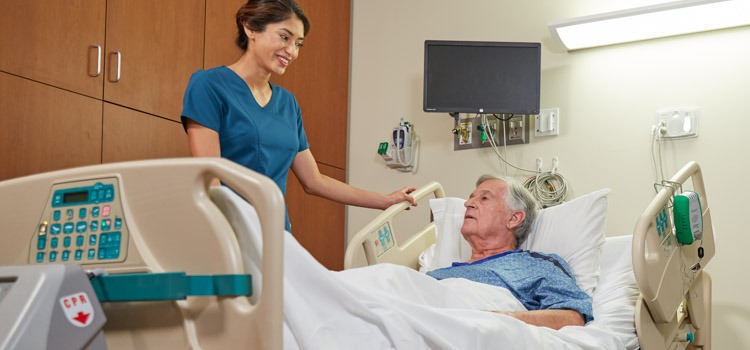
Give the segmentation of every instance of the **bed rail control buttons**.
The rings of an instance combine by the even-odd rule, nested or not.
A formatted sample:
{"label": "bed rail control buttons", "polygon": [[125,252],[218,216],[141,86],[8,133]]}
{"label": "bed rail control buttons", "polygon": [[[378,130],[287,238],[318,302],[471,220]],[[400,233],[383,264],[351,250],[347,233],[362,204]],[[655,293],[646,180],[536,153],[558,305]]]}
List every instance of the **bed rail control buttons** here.
{"label": "bed rail control buttons", "polygon": [[394,246],[393,237],[388,224],[386,223],[377,230],[370,233],[370,240],[376,256],[379,256],[383,254],[389,249]]}
{"label": "bed rail control buttons", "polygon": [[124,261],[127,256],[127,247],[129,240],[129,233],[119,194],[118,178],[103,178],[56,184],[52,186],[49,201],[34,231],[28,258],[28,263],[45,263],[74,261],[83,265]]}

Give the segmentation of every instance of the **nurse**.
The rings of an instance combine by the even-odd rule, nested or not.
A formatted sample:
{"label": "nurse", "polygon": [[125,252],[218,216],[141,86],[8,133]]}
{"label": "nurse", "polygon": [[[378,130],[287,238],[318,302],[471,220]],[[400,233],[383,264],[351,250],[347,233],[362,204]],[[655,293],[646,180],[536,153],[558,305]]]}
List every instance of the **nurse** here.
{"label": "nurse", "polygon": [[[381,209],[403,201],[416,205],[411,193],[416,188],[406,187],[389,194],[380,194],[355,187],[321,174],[308,143],[303,125],[301,109],[293,95],[287,90],[270,82],[271,74],[283,75],[286,69],[298,56],[310,26],[308,19],[294,0],[250,0],[237,11],[236,20],[238,32],[236,43],[244,52],[238,61],[231,65],[197,71],[191,77],[183,99],[182,122],[188,136],[191,154],[196,157],[223,157],[263,174],[274,180],[285,196],[288,170],[292,170],[306,192],[344,204]],[[291,231],[288,213],[286,217],[286,230]],[[217,179],[212,185],[220,184]]]}

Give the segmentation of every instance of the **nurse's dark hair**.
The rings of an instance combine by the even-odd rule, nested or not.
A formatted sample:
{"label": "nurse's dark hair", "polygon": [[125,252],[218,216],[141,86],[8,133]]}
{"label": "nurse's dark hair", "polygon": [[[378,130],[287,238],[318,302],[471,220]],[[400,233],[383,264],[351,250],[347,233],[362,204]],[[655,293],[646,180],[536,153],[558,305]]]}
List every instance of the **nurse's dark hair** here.
{"label": "nurse's dark hair", "polygon": [[239,9],[236,15],[236,23],[238,32],[237,37],[235,42],[243,51],[247,50],[248,42],[248,38],[244,30],[245,26],[252,31],[263,32],[268,24],[281,22],[290,18],[294,15],[302,21],[304,29],[304,35],[306,36],[310,27],[309,21],[295,0],[250,0]]}
{"label": "nurse's dark hair", "polygon": [[495,179],[505,182],[507,191],[505,195],[506,205],[507,209],[512,210],[522,210],[525,214],[525,219],[516,229],[515,234],[516,248],[518,248],[527,238],[534,221],[538,215],[539,211],[539,206],[538,202],[530,192],[522,185],[516,181],[492,175],[482,175],[477,181],[476,186],[486,181]]}

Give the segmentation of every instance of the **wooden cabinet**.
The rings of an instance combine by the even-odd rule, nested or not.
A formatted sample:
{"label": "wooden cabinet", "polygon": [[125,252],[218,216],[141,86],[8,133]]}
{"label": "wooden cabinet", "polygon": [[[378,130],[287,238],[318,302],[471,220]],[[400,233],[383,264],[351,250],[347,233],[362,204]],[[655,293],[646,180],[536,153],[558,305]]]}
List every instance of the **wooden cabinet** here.
{"label": "wooden cabinet", "polygon": [[192,73],[203,67],[203,55],[205,8],[205,0],[107,0],[106,47],[106,75],[104,91],[104,100],[148,113],[180,121],[183,94]]}
{"label": "wooden cabinet", "polygon": [[42,1],[24,0],[0,1],[0,47],[3,51],[0,55],[0,70],[63,89],[95,98],[102,98],[104,77],[101,73],[103,66],[105,31],[106,0],[46,0]]}
{"label": "wooden cabinet", "polygon": [[191,73],[203,67],[205,0],[47,0],[41,1],[0,1],[0,47],[4,48],[0,60],[0,70],[77,93],[179,121],[183,94]]}
{"label": "wooden cabinet", "polygon": [[99,163],[101,154],[102,116],[102,106],[101,101],[60,89],[54,88],[6,73],[0,72],[0,180],[65,168]]}
{"label": "wooden cabinet", "polygon": [[190,157],[187,137],[181,123],[176,123],[170,120],[159,118],[140,112],[108,103],[104,103],[102,162],[105,163],[122,161],[176,157]]}
{"label": "wooden cabinet", "polygon": [[[108,162],[166,157],[190,156],[186,136],[179,121],[183,94],[191,74],[203,67],[205,20],[205,0],[26,0],[0,2],[0,72],[5,72],[2,99],[8,101],[0,112],[0,124],[9,137],[3,137],[0,179],[75,166]],[[59,147],[71,144],[72,148]]]}

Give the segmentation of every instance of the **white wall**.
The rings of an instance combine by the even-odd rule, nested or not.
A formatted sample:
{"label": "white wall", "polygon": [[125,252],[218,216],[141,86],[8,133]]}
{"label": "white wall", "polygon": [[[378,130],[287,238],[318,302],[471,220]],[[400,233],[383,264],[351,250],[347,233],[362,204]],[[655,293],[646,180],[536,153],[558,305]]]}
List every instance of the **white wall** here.
{"label": "white wall", "polygon": [[[689,160],[698,161],[703,169],[717,236],[717,254],[707,269],[713,275],[713,345],[718,349],[750,347],[742,332],[750,328],[750,303],[744,294],[750,285],[743,267],[749,265],[742,257],[750,238],[742,229],[744,192],[741,184],[735,185],[750,169],[745,152],[749,143],[750,119],[747,88],[750,83],[750,27],[739,28],[587,50],[569,53],[551,39],[546,26],[548,21],[634,6],[648,1],[544,0],[529,1],[493,0],[353,0],[353,9],[348,180],[353,185],[386,193],[406,185],[419,185],[434,180],[442,183],[448,195],[464,197],[472,190],[475,179],[483,173],[500,172],[499,162],[489,149],[453,151],[452,119],[446,114],[422,112],[423,42],[428,39],[506,41],[533,41],[542,43],[542,108],[560,107],[562,119],[560,136],[534,139],[530,144],[507,147],[508,159],[517,166],[532,169],[538,156],[549,166],[552,157],[560,158],[560,169],[572,186],[572,197],[604,187],[612,188],[607,225],[607,235],[631,234],[636,220],[652,196],[655,179],[651,156],[651,128],[658,108],[693,106],[700,107],[699,138],[666,143],[665,162],[669,175]],[[401,117],[413,123],[421,141],[420,167],[416,174],[401,173],[386,167],[376,154],[378,143],[385,140]],[[378,213],[370,209],[349,208],[347,228],[350,236]],[[510,171],[511,176],[525,175]]]}

